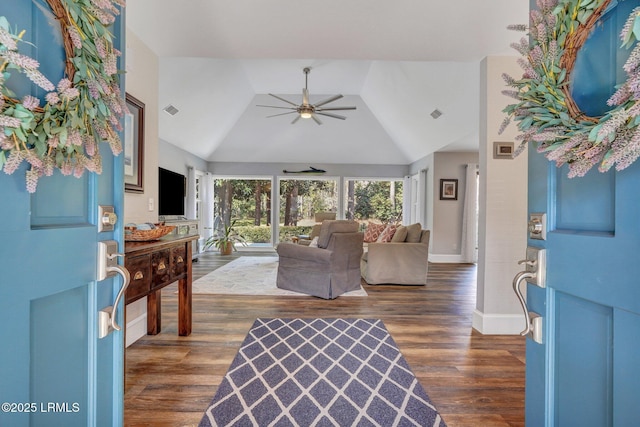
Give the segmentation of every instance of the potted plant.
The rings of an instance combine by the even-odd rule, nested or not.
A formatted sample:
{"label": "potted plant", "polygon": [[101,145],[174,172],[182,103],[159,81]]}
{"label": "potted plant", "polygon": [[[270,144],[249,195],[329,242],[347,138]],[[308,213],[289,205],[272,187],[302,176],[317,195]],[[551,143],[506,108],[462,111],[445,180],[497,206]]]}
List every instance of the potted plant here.
{"label": "potted plant", "polygon": [[244,240],[233,228],[236,222],[235,218],[229,225],[224,225],[221,233],[208,238],[205,242],[204,249],[214,246],[219,249],[221,255],[230,255],[234,249],[234,243],[246,244]]}

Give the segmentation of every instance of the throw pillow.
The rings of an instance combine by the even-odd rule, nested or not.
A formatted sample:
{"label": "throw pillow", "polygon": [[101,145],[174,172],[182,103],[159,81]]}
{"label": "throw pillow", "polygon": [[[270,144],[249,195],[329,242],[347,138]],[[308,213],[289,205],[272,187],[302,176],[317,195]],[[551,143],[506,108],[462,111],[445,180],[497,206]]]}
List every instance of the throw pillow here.
{"label": "throw pillow", "polygon": [[391,240],[392,243],[399,242],[405,242],[407,235],[408,231],[406,226],[399,226],[396,230],[396,231]]}
{"label": "throw pillow", "polygon": [[318,247],[318,244],[319,236],[315,236],[311,241],[309,245],[309,247]]}
{"label": "throw pillow", "polygon": [[368,224],[364,234],[364,242],[370,243],[372,242],[376,242],[381,233],[383,232],[386,226],[383,224],[372,223],[368,223]]}
{"label": "throw pillow", "polygon": [[408,226],[407,227],[407,233],[406,242],[409,243],[418,243],[420,242],[422,227],[420,223],[416,223]]}
{"label": "throw pillow", "polygon": [[386,243],[391,241],[396,231],[396,225],[392,224],[388,224],[380,235],[377,240],[377,242],[382,242]]}

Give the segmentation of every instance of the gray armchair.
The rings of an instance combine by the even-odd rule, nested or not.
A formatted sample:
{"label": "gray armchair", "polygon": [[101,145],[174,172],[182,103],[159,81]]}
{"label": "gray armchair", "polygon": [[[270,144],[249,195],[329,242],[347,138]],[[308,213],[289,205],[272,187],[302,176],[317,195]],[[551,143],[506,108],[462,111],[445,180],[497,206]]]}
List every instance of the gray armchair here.
{"label": "gray armchair", "polygon": [[277,278],[277,287],[302,293],[326,299],[333,299],[346,292],[360,289],[360,261],[363,251],[363,233],[358,232],[358,223],[354,221],[340,220],[325,220],[322,224],[318,241],[318,248],[290,243],[280,243],[277,248],[279,259]]}

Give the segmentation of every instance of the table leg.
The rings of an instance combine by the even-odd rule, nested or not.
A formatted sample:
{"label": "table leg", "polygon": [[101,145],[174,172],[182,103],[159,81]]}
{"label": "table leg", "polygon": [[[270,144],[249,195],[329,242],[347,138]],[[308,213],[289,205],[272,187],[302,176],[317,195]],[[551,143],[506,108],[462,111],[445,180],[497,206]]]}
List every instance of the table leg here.
{"label": "table leg", "polygon": [[159,289],[157,291],[149,293],[147,297],[147,335],[155,335],[159,333],[161,329],[161,293]]}
{"label": "table leg", "polygon": [[187,266],[187,273],[185,278],[179,280],[178,285],[178,332],[180,336],[187,336],[191,334],[192,328],[192,246],[190,242],[186,246]]}

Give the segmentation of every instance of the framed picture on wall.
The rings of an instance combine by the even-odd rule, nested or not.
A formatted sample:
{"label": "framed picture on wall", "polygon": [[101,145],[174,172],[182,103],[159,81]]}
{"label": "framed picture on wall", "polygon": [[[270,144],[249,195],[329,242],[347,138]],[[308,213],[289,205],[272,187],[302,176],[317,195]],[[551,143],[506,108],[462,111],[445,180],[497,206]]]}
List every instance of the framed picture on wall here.
{"label": "framed picture on wall", "polygon": [[145,104],[140,101],[128,93],[126,95],[126,102],[129,112],[125,114],[124,139],[124,171],[125,191],[130,192],[142,193],[144,191],[143,184],[144,154],[144,112]]}
{"label": "framed picture on wall", "polygon": [[440,200],[457,200],[458,196],[458,179],[440,179]]}

